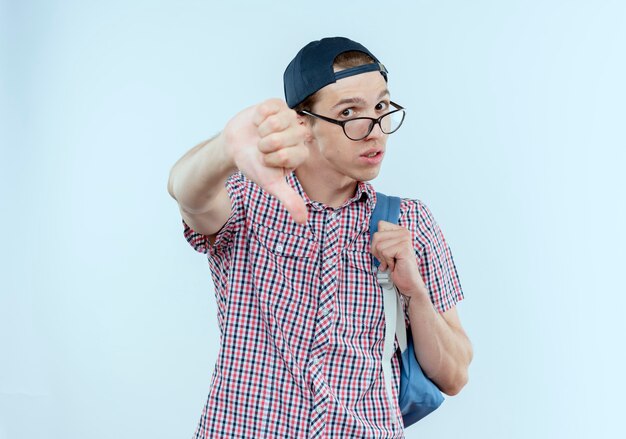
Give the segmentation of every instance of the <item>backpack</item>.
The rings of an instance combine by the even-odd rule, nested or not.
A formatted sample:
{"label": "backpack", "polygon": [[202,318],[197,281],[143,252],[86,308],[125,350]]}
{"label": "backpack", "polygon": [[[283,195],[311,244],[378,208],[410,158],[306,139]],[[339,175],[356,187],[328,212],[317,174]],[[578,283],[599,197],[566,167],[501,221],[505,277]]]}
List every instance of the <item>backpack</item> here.
{"label": "backpack", "polygon": [[[379,261],[373,257],[373,267],[379,283],[383,289],[384,301],[385,323],[386,327],[383,354],[383,373],[385,377],[388,396],[392,407],[394,407],[391,390],[392,383],[391,362],[393,355],[398,355],[400,366],[399,404],[405,428],[415,423],[438,408],[444,400],[442,393],[434,383],[424,375],[415,355],[410,328],[406,328],[404,322],[404,312],[397,289],[391,280],[388,270],[384,272],[378,271]],[[370,237],[372,238],[378,227],[378,222],[382,220],[397,224],[400,216],[400,198],[387,196],[377,192],[377,202],[370,219]],[[394,352],[395,335],[398,339],[399,349]]]}

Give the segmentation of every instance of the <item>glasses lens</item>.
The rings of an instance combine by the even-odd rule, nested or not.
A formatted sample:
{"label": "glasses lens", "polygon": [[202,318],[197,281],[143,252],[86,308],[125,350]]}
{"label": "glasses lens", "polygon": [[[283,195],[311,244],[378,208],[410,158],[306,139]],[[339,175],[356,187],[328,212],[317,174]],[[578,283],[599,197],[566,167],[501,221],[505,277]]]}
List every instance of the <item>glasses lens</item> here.
{"label": "glasses lens", "polygon": [[383,133],[389,134],[395,132],[401,125],[403,121],[405,114],[405,110],[400,110],[386,115],[382,118],[380,123]]}
{"label": "glasses lens", "polygon": [[359,140],[367,136],[373,123],[373,121],[369,119],[354,119],[347,121],[344,125],[344,129],[345,133],[350,139],[355,140]]}

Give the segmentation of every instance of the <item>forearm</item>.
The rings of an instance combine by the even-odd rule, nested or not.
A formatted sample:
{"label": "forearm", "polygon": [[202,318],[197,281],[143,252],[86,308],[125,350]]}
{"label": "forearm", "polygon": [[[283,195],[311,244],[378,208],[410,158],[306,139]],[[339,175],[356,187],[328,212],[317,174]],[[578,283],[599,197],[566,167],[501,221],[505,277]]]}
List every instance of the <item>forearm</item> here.
{"label": "forearm", "polygon": [[237,169],[232,159],[229,155],[222,135],[220,134],[194,147],[181,157],[171,169],[168,182],[168,190],[171,196],[176,199],[182,209],[190,213],[202,213],[207,210],[214,198],[224,189],[224,185],[229,176]]}
{"label": "forearm", "polygon": [[[461,326],[452,324],[441,314],[434,309],[427,292],[423,291],[419,294],[414,294],[409,300],[408,312],[416,355],[419,362],[426,375],[445,393],[449,395],[457,394],[468,381],[468,368],[472,358],[472,346]],[[452,310],[454,317],[457,321],[456,310]]]}

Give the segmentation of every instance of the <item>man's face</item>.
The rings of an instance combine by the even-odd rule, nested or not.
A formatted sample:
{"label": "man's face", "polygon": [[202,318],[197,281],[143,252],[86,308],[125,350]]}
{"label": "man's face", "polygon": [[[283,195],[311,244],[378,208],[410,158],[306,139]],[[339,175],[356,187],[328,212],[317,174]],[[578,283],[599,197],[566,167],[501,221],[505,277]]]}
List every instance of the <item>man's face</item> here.
{"label": "man's face", "polygon": [[[368,181],[376,177],[379,173],[386,147],[387,135],[381,132],[379,125],[375,125],[370,134],[362,140],[354,141],[346,137],[341,126],[317,118],[313,124],[310,116],[304,116],[312,135],[309,158],[306,165],[310,169],[315,169],[317,174],[327,182],[341,185],[354,181]],[[319,91],[318,100],[311,112],[341,121],[359,117],[377,118],[390,111],[390,97],[386,82],[379,72],[375,71],[347,77],[325,87]]]}

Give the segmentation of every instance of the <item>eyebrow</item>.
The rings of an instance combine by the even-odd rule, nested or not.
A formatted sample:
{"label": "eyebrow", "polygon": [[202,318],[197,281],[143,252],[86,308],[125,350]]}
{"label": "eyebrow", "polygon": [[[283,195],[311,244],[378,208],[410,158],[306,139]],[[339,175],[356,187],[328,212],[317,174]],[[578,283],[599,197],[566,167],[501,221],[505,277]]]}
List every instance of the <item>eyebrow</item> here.
{"label": "eyebrow", "polygon": [[[364,99],[360,97],[352,97],[350,98],[346,98],[342,99],[335,104],[331,109],[332,110],[336,109],[336,108],[345,104],[356,104],[365,105],[365,102],[366,103]],[[386,95],[390,95],[389,89],[385,89],[378,95],[377,100],[382,98],[382,97]]]}

